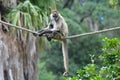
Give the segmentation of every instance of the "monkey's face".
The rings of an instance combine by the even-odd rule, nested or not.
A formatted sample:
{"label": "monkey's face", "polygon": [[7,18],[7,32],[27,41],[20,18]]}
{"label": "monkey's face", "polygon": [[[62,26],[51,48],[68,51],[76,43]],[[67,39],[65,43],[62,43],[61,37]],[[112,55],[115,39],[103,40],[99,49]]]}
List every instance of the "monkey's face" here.
{"label": "monkey's face", "polygon": [[57,22],[59,19],[59,13],[57,11],[53,11],[51,14],[50,18],[52,19],[50,20],[55,20]]}
{"label": "monkey's face", "polygon": [[53,17],[56,18],[58,17],[58,13],[57,12],[53,12]]}

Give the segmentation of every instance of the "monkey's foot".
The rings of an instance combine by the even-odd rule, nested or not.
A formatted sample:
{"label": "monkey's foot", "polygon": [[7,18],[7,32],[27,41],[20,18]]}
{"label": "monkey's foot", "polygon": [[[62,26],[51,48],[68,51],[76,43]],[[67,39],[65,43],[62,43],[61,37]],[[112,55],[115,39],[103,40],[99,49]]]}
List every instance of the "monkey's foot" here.
{"label": "monkey's foot", "polygon": [[51,41],[53,37],[52,34],[47,34],[49,33],[45,34],[45,38],[46,37],[48,41]]}
{"label": "monkey's foot", "polygon": [[47,37],[47,40],[50,41],[53,39],[51,37]]}
{"label": "monkey's foot", "polygon": [[63,75],[64,77],[68,77],[68,72],[64,72]]}

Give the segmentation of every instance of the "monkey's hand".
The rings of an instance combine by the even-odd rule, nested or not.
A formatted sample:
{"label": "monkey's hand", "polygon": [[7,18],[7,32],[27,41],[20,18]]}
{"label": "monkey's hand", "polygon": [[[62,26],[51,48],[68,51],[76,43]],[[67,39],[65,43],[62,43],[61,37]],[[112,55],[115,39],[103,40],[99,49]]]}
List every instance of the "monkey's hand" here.
{"label": "monkey's hand", "polygon": [[36,32],[40,34],[33,33],[34,36],[39,36],[37,35],[42,36],[42,34],[41,33],[45,30],[38,30],[40,31]]}
{"label": "monkey's hand", "polygon": [[41,36],[44,34],[45,30],[39,30],[38,32],[40,37]]}
{"label": "monkey's hand", "polygon": [[[53,32],[50,30],[40,30],[39,29],[38,34],[40,37],[48,33],[49,33],[49,34]],[[37,36],[37,34],[33,33],[34,36]]]}
{"label": "monkey's hand", "polygon": [[[51,41],[51,39],[61,40],[59,41],[63,40],[61,38],[62,35],[60,31],[58,30],[54,30],[54,31],[47,29],[45,30],[39,30],[38,33],[40,34],[38,34],[40,37],[44,35],[45,37],[46,35],[47,40],[50,41]],[[36,36],[38,35],[33,33],[34,36]]]}

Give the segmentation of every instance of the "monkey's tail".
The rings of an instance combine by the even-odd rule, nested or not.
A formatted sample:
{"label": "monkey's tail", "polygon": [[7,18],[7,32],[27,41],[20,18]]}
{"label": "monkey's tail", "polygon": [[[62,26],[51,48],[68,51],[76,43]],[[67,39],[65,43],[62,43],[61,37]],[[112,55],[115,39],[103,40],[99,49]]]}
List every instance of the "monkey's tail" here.
{"label": "monkey's tail", "polygon": [[68,66],[68,51],[67,40],[66,39],[62,41],[62,47],[63,57],[65,70],[68,74],[69,67]]}

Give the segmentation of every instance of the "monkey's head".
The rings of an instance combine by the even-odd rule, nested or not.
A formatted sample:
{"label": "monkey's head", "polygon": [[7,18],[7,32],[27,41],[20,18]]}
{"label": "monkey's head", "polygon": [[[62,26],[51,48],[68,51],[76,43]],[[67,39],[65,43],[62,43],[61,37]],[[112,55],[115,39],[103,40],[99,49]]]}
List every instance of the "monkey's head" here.
{"label": "monkey's head", "polygon": [[57,22],[59,19],[59,13],[56,11],[52,11],[52,12],[50,16],[51,20],[55,20]]}

